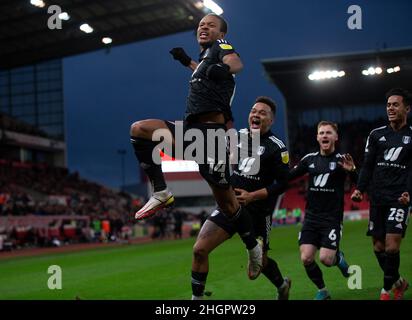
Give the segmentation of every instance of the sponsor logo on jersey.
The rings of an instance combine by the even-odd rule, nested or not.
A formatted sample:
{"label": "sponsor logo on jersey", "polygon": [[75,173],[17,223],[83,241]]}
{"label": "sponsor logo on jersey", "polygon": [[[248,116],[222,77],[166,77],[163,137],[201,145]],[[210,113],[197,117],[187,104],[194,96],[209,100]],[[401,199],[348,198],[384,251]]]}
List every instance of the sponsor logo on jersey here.
{"label": "sponsor logo on jersey", "polygon": [[314,163],[313,163],[309,165],[309,168],[315,168],[315,167]]}
{"label": "sponsor logo on jersey", "polygon": [[336,162],[330,162],[329,165],[329,169],[333,171],[334,170],[336,169]]}
{"label": "sponsor logo on jersey", "polygon": [[330,173],[325,173],[327,174],[321,174],[317,176],[314,177],[314,186],[319,187],[324,187],[326,184],[328,180]]}
{"label": "sponsor logo on jersey", "polygon": [[263,146],[259,146],[257,151],[257,155],[259,155],[259,156],[263,154],[265,151],[265,147]]}
{"label": "sponsor logo on jersey", "polygon": [[403,139],[402,140],[404,144],[409,144],[411,140],[411,137],[409,136],[403,136]]}
{"label": "sponsor logo on jersey", "polygon": [[384,158],[385,160],[393,162],[397,160],[401,151],[402,151],[403,147],[399,147],[395,148],[396,147],[385,150],[384,154]]}
{"label": "sponsor logo on jersey", "polygon": [[289,163],[289,155],[288,151],[285,151],[281,153],[281,158],[283,163],[285,164]]}
{"label": "sponsor logo on jersey", "polygon": [[400,223],[398,224],[394,227],[401,229],[403,229],[402,224]]}
{"label": "sponsor logo on jersey", "polygon": [[256,158],[248,157],[247,158],[241,159],[240,163],[238,167],[238,170],[242,172],[244,174],[249,173],[252,168],[253,164],[256,160]]}
{"label": "sponsor logo on jersey", "polygon": [[386,142],[386,140],[385,136],[382,136],[379,140],[379,141],[384,142]]}

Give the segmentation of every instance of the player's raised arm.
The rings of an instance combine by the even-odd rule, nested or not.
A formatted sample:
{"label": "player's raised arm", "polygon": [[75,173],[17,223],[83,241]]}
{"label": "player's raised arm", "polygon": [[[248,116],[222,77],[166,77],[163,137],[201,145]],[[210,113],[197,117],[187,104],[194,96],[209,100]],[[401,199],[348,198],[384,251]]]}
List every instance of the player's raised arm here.
{"label": "player's raised arm", "polygon": [[342,155],[341,159],[342,159],[338,164],[345,170],[348,172],[350,178],[353,183],[356,183],[358,179],[358,174],[356,166],[352,157],[349,153],[345,153],[347,154]]}
{"label": "player's raised arm", "polygon": [[288,180],[291,181],[308,173],[308,169],[306,161],[306,157],[308,156],[306,156],[300,160],[300,162],[289,171],[289,175]]}
{"label": "player's raised arm", "polygon": [[216,82],[220,82],[226,80],[233,79],[232,75],[240,72],[243,68],[243,64],[239,56],[236,52],[234,48],[226,40],[222,39],[218,39],[210,48],[211,56],[215,56],[219,62],[208,66],[206,73],[207,77],[211,80]]}
{"label": "player's raised arm", "polygon": [[194,61],[191,57],[187,55],[184,49],[180,47],[176,47],[169,51],[175,60],[179,61],[183,66],[188,67],[193,71],[195,70],[198,64],[198,63]]}
{"label": "player's raised arm", "polygon": [[243,64],[238,54],[236,53],[230,53],[232,54],[225,55],[223,58],[223,63],[229,66],[230,68],[228,71],[232,74],[236,74],[240,72],[243,68]]}

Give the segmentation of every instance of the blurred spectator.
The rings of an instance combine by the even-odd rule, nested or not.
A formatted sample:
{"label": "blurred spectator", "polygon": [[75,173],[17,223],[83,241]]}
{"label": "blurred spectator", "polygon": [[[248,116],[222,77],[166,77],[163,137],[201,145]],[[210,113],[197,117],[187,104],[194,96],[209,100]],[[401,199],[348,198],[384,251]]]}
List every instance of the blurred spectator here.
{"label": "blurred spectator", "polygon": [[292,214],[295,220],[295,223],[298,224],[301,222],[302,211],[301,208],[294,208],[292,212]]}
{"label": "blurred spectator", "polygon": [[184,213],[180,211],[176,210],[173,211],[174,225],[174,238],[177,239],[181,239],[182,237],[183,218]]}

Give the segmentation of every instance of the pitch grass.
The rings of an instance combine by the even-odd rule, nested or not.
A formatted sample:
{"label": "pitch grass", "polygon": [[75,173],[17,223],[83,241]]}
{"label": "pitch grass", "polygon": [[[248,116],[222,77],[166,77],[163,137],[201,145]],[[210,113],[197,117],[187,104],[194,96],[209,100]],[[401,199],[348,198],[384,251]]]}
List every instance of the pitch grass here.
{"label": "pitch grass", "polygon": [[[43,256],[18,258],[0,261],[0,299],[65,299],[72,300],[76,297],[83,299],[126,299],[149,300],[190,299],[191,295],[190,279],[191,259],[191,249],[196,239],[192,238],[184,240],[173,240],[141,245],[133,245],[99,249],[74,253],[66,253]],[[262,274],[256,281],[248,281],[245,268],[247,260],[246,252],[239,238],[235,236],[213,252],[210,258],[210,269],[206,290],[213,293],[208,299],[274,299],[275,289]],[[342,246],[349,263],[359,265],[362,269],[362,290],[348,290],[347,282],[336,267],[330,268],[322,267],[326,284],[331,293],[333,299],[377,299],[382,285],[382,273],[374,256],[370,239],[365,236],[366,221],[346,222]],[[291,299],[313,299],[316,289],[307,277],[300,263],[297,242],[299,226],[273,228],[271,236],[271,250],[269,255],[276,259],[283,273],[292,279]],[[402,245],[401,258],[401,274],[412,282],[412,243],[407,236]],[[47,270],[50,265],[59,265],[62,269],[62,290],[49,290],[47,286],[48,275]],[[412,288],[405,295],[406,299],[412,299]]]}

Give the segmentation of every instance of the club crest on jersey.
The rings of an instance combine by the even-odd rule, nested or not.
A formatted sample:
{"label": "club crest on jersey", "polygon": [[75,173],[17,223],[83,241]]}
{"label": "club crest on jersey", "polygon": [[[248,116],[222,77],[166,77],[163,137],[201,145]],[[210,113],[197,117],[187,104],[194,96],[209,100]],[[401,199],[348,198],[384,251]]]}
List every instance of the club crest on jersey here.
{"label": "club crest on jersey", "polygon": [[288,151],[285,151],[281,153],[281,157],[282,161],[284,164],[288,164],[289,162],[289,155]]}
{"label": "club crest on jersey", "polygon": [[263,146],[259,146],[257,151],[257,155],[259,155],[259,156],[263,154],[265,151],[265,147]]}
{"label": "club crest on jersey", "polygon": [[411,140],[411,137],[409,136],[403,136],[403,139],[402,140],[404,144],[409,144]]}
{"label": "club crest on jersey", "polygon": [[329,165],[329,169],[333,171],[334,170],[336,169],[336,162],[330,162]]}

